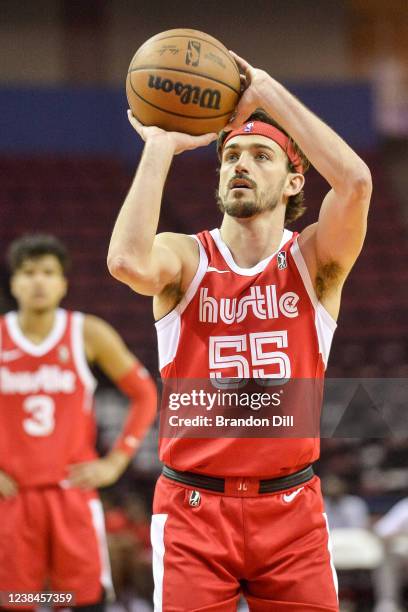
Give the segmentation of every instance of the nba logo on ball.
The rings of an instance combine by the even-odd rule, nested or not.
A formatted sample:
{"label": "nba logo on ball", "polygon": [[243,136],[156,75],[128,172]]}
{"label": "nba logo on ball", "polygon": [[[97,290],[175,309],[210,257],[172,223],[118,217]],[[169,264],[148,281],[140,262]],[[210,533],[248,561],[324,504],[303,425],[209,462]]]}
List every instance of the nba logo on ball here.
{"label": "nba logo on ball", "polygon": [[199,42],[193,40],[189,40],[186,55],[186,64],[193,66],[198,66],[200,57],[201,46]]}
{"label": "nba logo on ball", "polygon": [[199,491],[194,490],[193,492],[192,490],[189,499],[189,505],[193,507],[198,507],[200,504],[201,500],[201,496],[199,492]]}
{"label": "nba logo on ball", "polygon": [[285,251],[282,251],[278,253],[277,258],[278,266],[278,270],[283,270],[287,268],[287,264],[286,253]]}

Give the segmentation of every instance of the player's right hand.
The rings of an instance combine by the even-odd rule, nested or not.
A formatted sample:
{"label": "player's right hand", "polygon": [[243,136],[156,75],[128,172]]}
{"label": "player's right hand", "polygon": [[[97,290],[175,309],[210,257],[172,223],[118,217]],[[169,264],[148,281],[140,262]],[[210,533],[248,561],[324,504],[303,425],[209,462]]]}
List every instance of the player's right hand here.
{"label": "player's right hand", "polygon": [[18,492],[18,488],[16,482],[9,476],[4,472],[0,470],[0,497],[7,498],[14,497]]}
{"label": "player's right hand", "polygon": [[188,134],[177,132],[168,132],[155,126],[145,126],[138,121],[133,115],[130,109],[128,111],[128,119],[132,126],[145,142],[152,139],[161,139],[171,143],[174,148],[174,154],[179,154],[187,150],[191,150],[208,145],[218,138],[216,133],[210,133],[199,136],[193,136]]}

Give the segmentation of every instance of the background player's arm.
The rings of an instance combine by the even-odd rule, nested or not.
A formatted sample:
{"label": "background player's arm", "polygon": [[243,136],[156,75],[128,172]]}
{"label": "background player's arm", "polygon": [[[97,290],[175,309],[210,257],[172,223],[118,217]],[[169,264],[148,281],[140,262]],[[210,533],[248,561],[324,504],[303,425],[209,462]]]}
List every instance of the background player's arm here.
{"label": "background player's arm", "polygon": [[129,112],[129,119],[132,125],[146,143],[136,175],[114,226],[108,254],[108,269],[114,277],[128,285],[137,292],[146,295],[160,295],[168,285],[179,286],[183,284],[183,274],[191,263],[191,258],[198,258],[197,247],[190,237],[177,234],[164,234],[156,236],[165,181],[174,155],[184,151],[207,145],[216,138],[216,134],[209,134],[202,136],[194,136],[173,132],[166,132],[156,127],[144,127]]}
{"label": "background player's arm", "polygon": [[0,470],[0,497],[7,498],[12,497],[17,494],[18,490],[17,484],[9,475],[4,472]]}
{"label": "background player's arm", "polygon": [[300,240],[301,249],[312,276],[315,280],[318,275],[326,270],[328,276],[332,278],[334,287],[341,286],[361,250],[366,231],[367,217],[372,187],[370,171],[362,159],[328,126],[309,110],[287,90],[265,72],[254,68],[234,54],[247,78],[248,87],[244,93],[237,108],[237,114],[230,126],[239,127],[256,107],[262,107],[294,138],[316,169],[328,182],[332,188],[324,199],[320,212],[318,223],[310,226]]}
{"label": "background player's arm", "polygon": [[115,482],[126,468],[132,456],[139,446],[146,432],[155,418],[157,402],[156,387],[148,372],[128,349],[119,335],[108,323],[94,316],[86,315],[84,326],[84,335],[87,357],[89,361],[96,364],[116,385],[119,389],[129,397],[131,403],[128,416],[121,435],[112,450],[103,458],[70,466],[69,478],[72,485],[87,488],[107,486]]}

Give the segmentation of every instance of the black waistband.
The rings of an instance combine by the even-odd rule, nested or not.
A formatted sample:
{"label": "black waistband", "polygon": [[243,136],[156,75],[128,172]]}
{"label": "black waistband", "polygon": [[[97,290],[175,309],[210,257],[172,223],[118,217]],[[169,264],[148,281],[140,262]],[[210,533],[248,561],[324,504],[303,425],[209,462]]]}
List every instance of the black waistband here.
{"label": "black waistband", "polygon": [[[161,473],[166,477],[172,480],[188,486],[200,488],[216,492],[223,493],[225,488],[225,482],[223,478],[212,477],[190,472],[186,472],[175,470],[165,465]],[[301,470],[287,476],[271,479],[259,480],[259,493],[270,493],[283,491],[302,484],[308,481],[315,475],[311,465]]]}

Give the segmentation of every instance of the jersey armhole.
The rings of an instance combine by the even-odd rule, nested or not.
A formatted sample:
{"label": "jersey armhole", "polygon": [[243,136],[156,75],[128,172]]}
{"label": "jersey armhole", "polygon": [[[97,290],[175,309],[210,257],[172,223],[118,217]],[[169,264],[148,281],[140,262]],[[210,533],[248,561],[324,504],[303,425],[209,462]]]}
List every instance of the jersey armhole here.
{"label": "jersey armhole", "polygon": [[318,339],[319,349],[326,369],[329,355],[334,333],[337,327],[337,323],[318,299],[314,289],[313,284],[307,266],[300,249],[297,236],[290,249],[294,261],[303,282],[305,288],[312,303],[315,310],[315,325]]}
{"label": "jersey armhole", "polygon": [[73,312],[71,322],[71,345],[73,357],[79,375],[83,383],[90,393],[93,393],[97,385],[97,382],[90,369],[86,357],[84,337],[84,314],[80,312]]}
{"label": "jersey armhole", "polygon": [[174,359],[177,351],[181,328],[181,316],[195,295],[208,267],[208,258],[203,245],[197,236],[194,235],[190,236],[197,241],[199,248],[199,262],[197,270],[181,301],[168,313],[162,318],[155,322],[155,325],[158,339],[159,369],[161,370]]}
{"label": "jersey armhole", "polygon": [[195,274],[183,297],[177,305],[162,318],[155,322],[155,326],[157,330],[167,326],[174,318],[180,316],[184,311],[193,298],[203,278],[208,267],[208,260],[206,252],[199,238],[195,234],[190,236],[195,239],[199,247],[199,263]]}

